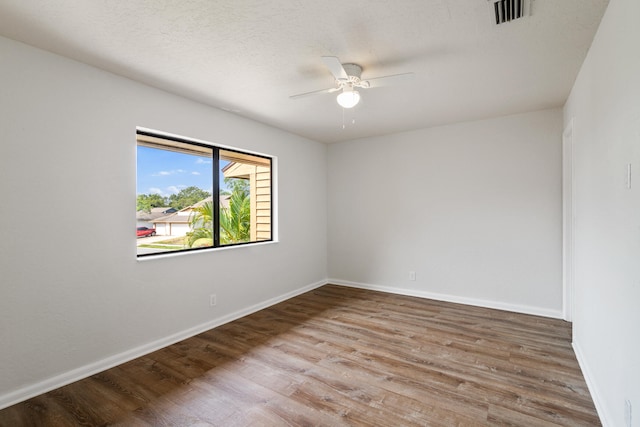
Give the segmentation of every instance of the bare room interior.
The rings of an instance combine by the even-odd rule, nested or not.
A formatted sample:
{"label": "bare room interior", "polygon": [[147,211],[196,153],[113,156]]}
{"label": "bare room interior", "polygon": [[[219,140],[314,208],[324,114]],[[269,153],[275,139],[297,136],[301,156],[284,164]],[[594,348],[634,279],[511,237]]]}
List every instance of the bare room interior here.
{"label": "bare room interior", "polygon": [[[640,0],[570,0],[224,1],[0,0],[0,168],[2,191],[0,267],[0,425],[198,425],[404,425],[640,426],[640,191]],[[157,240],[200,204],[165,211],[143,237],[133,235],[142,172],[139,147],[160,139],[209,151],[215,165],[232,163],[212,178],[213,232],[210,245],[176,252],[145,253],[141,244]],[[224,245],[217,231],[223,229],[222,181],[240,171],[233,159],[269,164],[267,218],[248,243]],[[180,186],[147,190],[170,198]]]}

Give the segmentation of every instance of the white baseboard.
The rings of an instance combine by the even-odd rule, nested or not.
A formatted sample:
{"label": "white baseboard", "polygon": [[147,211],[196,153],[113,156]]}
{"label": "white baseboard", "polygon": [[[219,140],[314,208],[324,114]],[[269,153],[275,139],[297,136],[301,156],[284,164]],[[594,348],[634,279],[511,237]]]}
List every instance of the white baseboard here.
{"label": "white baseboard", "polygon": [[235,320],[322,286],[329,282],[323,280],[281,295],[227,315],[163,338],[97,361],[50,378],[7,393],[0,396],[0,410],[28,399],[90,376],[147,354]]}
{"label": "white baseboard", "polygon": [[457,303],[518,313],[535,315],[550,318],[563,319],[563,315],[562,310],[553,310],[522,305],[504,303],[500,302],[470,298],[411,289],[407,289],[354,282],[337,279],[329,279],[328,283],[345,286],[410,296],[448,302]]}
{"label": "white baseboard", "polygon": [[583,352],[579,344],[575,340],[571,343],[576,357],[589,391],[593,400],[599,417],[603,427],[612,427],[614,424],[610,415],[606,409],[606,407],[600,393],[599,393],[594,381],[592,372],[587,362]]}

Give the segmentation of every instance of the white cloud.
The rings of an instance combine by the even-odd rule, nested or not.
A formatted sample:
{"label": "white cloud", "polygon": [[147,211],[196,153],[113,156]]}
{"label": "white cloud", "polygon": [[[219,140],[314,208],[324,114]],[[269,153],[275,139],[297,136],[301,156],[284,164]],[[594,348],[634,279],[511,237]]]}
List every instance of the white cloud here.
{"label": "white cloud", "polygon": [[186,186],[184,185],[178,185],[176,186],[170,186],[166,188],[167,192],[170,194],[175,194],[179,193],[180,190],[186,188]]}
{"label": "white cloud", "polygon": [[195,163],[198,164],[210,164],[213,162],[210,160],[206,160],[202,158],[198,158]]}
{"label": "white cloud", "polygon": [[186,185],[172,185],[174,186],[169,186],[164,189],[164,190],[160,188],[154,187],[149,188],[148,193],[151,194],[157,194],[162,196],[163,197],[167,197],[173,194],[177,194],[178,193],[183,189],[187,187]]}
{"label": "white cloud", "polygon": [[161,171],[157,172],[151,175],[154,176],[168,176],[185,173],[188,171],[181,169],[175,169],[177,170]]}
{"label": "white cloud", "polygon": [[194,175],[201,175],[200,173],[196,171],[192,171],[191,174]]}

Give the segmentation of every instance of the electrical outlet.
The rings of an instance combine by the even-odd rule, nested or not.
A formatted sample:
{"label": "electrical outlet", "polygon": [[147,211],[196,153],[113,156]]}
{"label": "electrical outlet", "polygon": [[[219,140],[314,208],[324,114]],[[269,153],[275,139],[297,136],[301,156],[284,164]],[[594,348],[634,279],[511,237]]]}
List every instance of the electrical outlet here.
{"label": "electrical outlet", "polygon": [[416,275],[415,271],[410,271],[409,274],[409,280],[414,281],[416,280]]}
{"label": "electrical outlet", "polygon": [[626,427],[632,427],[632,406],[630,401],[629,400],[625,400],[625,423]]}
{"label": "electrical outlet", "polygon": [[211,294],[210,297],[210,306],[212,307],[216,305],[217,303],[217,299],[216,294]]}

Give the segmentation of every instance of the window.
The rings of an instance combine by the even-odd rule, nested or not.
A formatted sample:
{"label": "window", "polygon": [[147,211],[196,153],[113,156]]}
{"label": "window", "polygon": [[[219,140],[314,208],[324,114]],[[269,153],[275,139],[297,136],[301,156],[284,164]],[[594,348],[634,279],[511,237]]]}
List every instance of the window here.
{"label": "window", "polygon": [[137,135],[137,257],[161,253],[246,244],[272,240],[272,159],[267,156],[252,154],[233,149],[218,147],[179,138],[171,138],[138,130]]}

